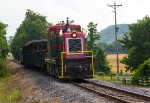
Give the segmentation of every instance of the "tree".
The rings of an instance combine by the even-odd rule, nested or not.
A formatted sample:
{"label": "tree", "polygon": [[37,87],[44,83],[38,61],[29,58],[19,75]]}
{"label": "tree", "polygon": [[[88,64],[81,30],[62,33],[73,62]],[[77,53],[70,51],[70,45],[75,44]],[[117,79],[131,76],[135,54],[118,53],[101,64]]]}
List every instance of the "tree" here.
{"label": "tree", "polygon": [[0,77],[6,77],[8,74],[8,69],[6,63],[6,57],[8,53],[8,51],[9,51],[7,42],[6,38],[5,34],[6,36],[6,31],[7,25],[1,22],[0,23]]}
{"label": "tree", "polygon": [[87,49],[90,50],[94,50],[95,52],[96,48],[96,41],[100,39],[100,36],[98,32],[97,31],[97,24],[95,24],[92,22],[90,22],[87,27],[88,27],[88,31],[87,42]]}
{"label": "tree", "polygon": [[150,18],[147,16],[142,19],[143,20],[138,20],[137,23],[132,23],[134,24],[129,25],[129,32],[125,34],[124,35],[123,39],[121,40],[121,44],[122,43],[124,48],[127,48],[128,53],[128,57],[125,57],[122,61],[122,62],[127,65],[126,66],[127,71],[130,70],[131,72],[137,69],[141,63],[142,64],[144,61],[148,60],[149,57],[150,59]]}
{"label": "tree", "polygon": [[88,25],[88,29],[87,44],[87,49],[89,50],[93,50],[95,55],[95,63],[94,61],[96,70],[98,72],[102,71],[100,72],[108,73],[110,72],[110,68],[107,67],[109,67],[108,65],[108,61],[107,63],[106,57],[100,45],[99,48],[96,44],[97,40],[101,39],[100,38],[100,36],[98,32],[97,31],[97,24],[95,24],[92,22],[91,21]]}
{"label": "tree", "polygon": [[108,64],[108,62],[106,58],[106,56],[104,52],[101,47],[98,47],[97,50],[95,57],[95,67],[98,72],[103,72],[107,74],[111,73],[110,72],[110,68]]}
{"label": "tree", "polygon": [[30,10],[27,10],[25,17],[25,19],[17,30],[17,33],[16,31],[15,35],[11,41],[11,46],[10,44],[12,54],[15,59],[20,60],[22,59],[22,49],[23,45],[32,40],[39,39],[43,39],[47,37],[47,29],[50,24],[46,21],[46,17],[34,12]]}
{"label": "tree", "polygon": [[9,51],[7,41],[6,38],[5,34],[6,36],[6,31],[7,25],[1,22],[0,23],[0,58],[6,58],[6,57],[8,53],[8,49]]}
{"label": "tree", "polygon": [[139,84],[139,79],[143,79],[144,80],[148,83],[149,82],[150,74],[150,57],[149,59],[140,65],[133,75],[131,82],[133,84]]}

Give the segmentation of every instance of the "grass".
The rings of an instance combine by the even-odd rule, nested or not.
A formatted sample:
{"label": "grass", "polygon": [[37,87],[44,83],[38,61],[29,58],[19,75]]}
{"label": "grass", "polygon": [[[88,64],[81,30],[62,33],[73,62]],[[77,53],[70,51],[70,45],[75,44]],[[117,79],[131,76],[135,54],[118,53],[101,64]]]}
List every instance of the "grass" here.
{"label": "grass", "polygon": [[2,79],[1,77],[0,82],[0,103],[15,103],[19,101],[20,97],[20,93],[19,89],[18,89],[14,87],[13,86],[11,82],[10,83],[10,78],[4,78]]}
{"label": "grass", "polygon": [[[117,68],[116,64],[117,66],[116,59],[116,54],[108,54],[107,57],[108,63],[109,61],[109,65],[111,68],[111,72],[113,75],[112,76],[108,75],[110,76],[106,75],[99,75],[101,76],[96,75],[94,79],[97,80],[102,80],[114,82],[121,83],[123,83],[123,80],[121,79],[119,80],[117,79],[115,74],[117,73]],[[121,54],[117,55],[119,56],[119,70],[122,70],[122,74],[132,74],[130,72],[126,72],[125,64],[120,63],[121,60],[126,56],[128,55],[126,54]]]}
{"label": "grass", "polygon": [[[15,82],[15,79],[18,77],[14,77],[12,73],[10,72],[12,72],[10,69],[7,76],[2,78],[1,76],[0,79],[0,103],[15,103],[19,102],[21,98],[20,93],[20,89],[19,88],[14,86]],[[4,65],[9,64],[10,64],[10,61],[9,60],[5,61],[8,62]],[[8,68],[12,67],[10,66],[12,65],[8,65]]]}
{"label": "grass", "polygon": [[110,77],[112,76],[95,76],[94,80],[95,79],[98,80],[102,80],[111,81],[109,80],[115,81],[116,79],[116,77],[114,76]]}
{"label": "grass", "polygon": [[121,80],[117,80],[116,76],[115,75],[111,76],[110,75],[108,76],[109,75],[99,76],[97,75],[93,78],[96,80],[102,80],[106,81],[119,83],[123,83],[123,81]]}

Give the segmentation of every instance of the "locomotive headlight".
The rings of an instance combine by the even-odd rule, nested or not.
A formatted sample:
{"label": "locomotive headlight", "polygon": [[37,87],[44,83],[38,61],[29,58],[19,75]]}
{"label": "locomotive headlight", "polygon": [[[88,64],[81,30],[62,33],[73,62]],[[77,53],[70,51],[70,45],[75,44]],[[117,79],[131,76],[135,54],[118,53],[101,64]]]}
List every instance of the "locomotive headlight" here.
{"label": "locomotive headlight", "polygon": [[72,37],[74,37],[78,36],[74,33],[73,35],[72,33]]}
{"label": "locomotive headlight", "polygon": [[77,33],[75,32],[74,32],[70,35],[74,38],[78,37],[77,36]]}

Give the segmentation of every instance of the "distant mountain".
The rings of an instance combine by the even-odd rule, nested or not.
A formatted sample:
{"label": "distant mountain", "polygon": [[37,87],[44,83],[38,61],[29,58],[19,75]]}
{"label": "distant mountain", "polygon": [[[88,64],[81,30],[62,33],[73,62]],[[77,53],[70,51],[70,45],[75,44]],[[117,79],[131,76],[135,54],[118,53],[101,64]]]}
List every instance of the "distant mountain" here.
{"label": "distant mountain", "polygon": [[[106,28],[101,31],[100,32],[100,37],[101,37],[100,41],[103,42],[107,43],[108,44],[113,43],[111,42],[115,41],[115,27],[116,26],[112,25]],[[129,31],[128,24],[118,24],[117,26],[118,30],[117,35],[118,39],[121,39],[124,33],[128,32]]]}

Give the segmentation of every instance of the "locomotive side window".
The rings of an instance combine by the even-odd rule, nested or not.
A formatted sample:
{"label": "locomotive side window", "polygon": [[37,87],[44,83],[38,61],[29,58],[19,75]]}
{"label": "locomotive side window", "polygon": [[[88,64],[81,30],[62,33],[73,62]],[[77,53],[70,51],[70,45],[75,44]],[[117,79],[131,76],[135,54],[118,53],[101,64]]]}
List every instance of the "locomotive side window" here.
{"label": "locomotive side window", "polygon": [[68,46],[67,44],[68,49],[67,47],[67,52],[79,53],[83,53],[83,43],[81,38],[71,39],[73,38],[68,38],[67,41]]}

